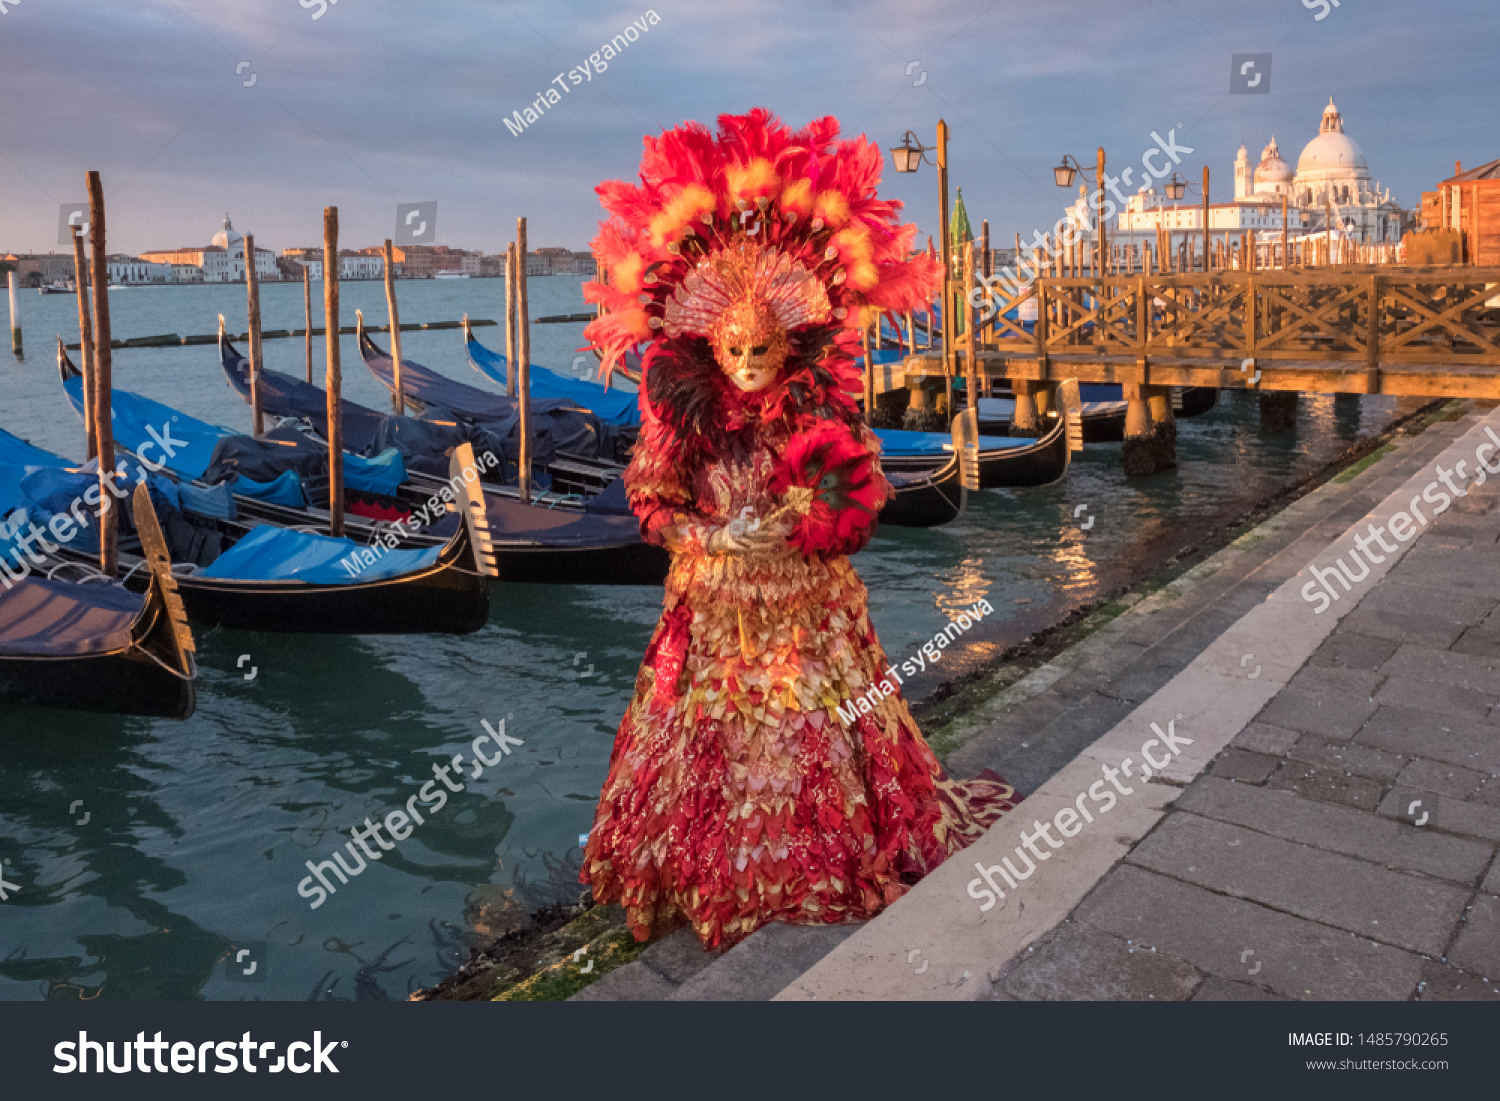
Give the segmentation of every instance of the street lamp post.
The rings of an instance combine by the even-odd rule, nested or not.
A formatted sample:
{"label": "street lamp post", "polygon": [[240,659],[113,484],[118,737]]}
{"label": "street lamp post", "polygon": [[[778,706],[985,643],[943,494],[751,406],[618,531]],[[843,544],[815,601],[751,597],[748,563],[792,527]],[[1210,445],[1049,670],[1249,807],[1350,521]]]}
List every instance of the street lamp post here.
{"label": "street lamp post", "polygon": [[953,353],[954,335],[952,281],[952,258],[949,231],[947,146],[949,129],[945,121],[940,119],[937,124],[935,147],[924,147],[909,129],[903,136],[902,145],[890,148],[894,169],[900,173],[916,172],[925,161],[927,152],[935,153],[939,193],[939,230],[943,275],[941,300],[942,306],[941,324],[946,396],[950,418],[953,410],[952,379],[956,363]]}

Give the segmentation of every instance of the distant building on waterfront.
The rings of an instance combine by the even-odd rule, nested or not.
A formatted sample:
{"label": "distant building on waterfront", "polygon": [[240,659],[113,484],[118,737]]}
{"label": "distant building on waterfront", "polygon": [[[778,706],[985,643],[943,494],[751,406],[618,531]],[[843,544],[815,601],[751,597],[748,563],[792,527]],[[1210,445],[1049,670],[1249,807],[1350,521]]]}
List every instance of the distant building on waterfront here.
{"label": "distant building on waterfront", "polygon": [[559,247],[539,248],[527,256],[527,276],[570,275],[594,276],[596,272],[595,260],[591,252],[575,252]]}
{"label": "distant building on waterfront", "polygon": [[[1283,160],[1274,135],[1253,164],[1243,144],[1234,163],[1232,201],[1211,203],[1207,214],[1210,236],[1236,243],[1241,232],[1262,234],[1261,241],[1279,239],[1282,229],[1281,202],[1287,200],[1287,231],[1292,236],[1334,228],[1353,241],[1364,244],[1397,244],[1414,219],[1373,179],[1361,148],[1345,134],[1342,116],[1331,99],[1321,116],[1318,134],[1302,149],[1295,171]],[[1187,234],[1188,247],[1197,250],[1204,226],[1201,200],[1170,201],[1153,187],[1142,186],[1119,216],[1113,244],[1129,248],[1138,259],[1141,245],[1154,246],[1158,227],[1174,234]]]}
{"label": "distant building on waterfront", "polygon": [[74,264],[71,256],[53,253],[43,254],[9,254],[0,254],[0,261],[15,267],[18,285],[34,288],[44,284],[59,285],[72,281],[74,277]]}
{"label": "distant building on waterfront", "polygon": [[[214,235],[209,245],[176,249],[142,252],[140,260],[170,265],[175,268],[196,267],[202,270],[202,278],[189,277],[186,281],[195,282],[224,283],[245,282],[244,235],[233,228],[230,218],[226,213],[221,231]],[[257,247],[253,261],[258,279],[262,281],[278,281],[282,276],[273,251]]]}
{"label": "distant building on waterfront", "polygon": [[1455,262],[1483,266],[1500,266],[1500,159],[1464,172],[1461,163],[1455,163],[1455,174],[1440,183],[1437,192],[1423,192],[1423,223],[1428,232],[1449,232],[1457,235]]}
{"label": "distant building on waterfront", "polygon": [[[383,248],[367,248],[359,250],[345,249],[339,251],[339,280],[360,280],[383,279],[384,273]],[[280,262],[290,278],[300,282],[303,278],[302,271],[306,268],[312,281],[321,281],[323,277],[324,254],[322,249],[308,248],[285,249]],[[400,278],[401,266],[398,262],[395,275]]]}

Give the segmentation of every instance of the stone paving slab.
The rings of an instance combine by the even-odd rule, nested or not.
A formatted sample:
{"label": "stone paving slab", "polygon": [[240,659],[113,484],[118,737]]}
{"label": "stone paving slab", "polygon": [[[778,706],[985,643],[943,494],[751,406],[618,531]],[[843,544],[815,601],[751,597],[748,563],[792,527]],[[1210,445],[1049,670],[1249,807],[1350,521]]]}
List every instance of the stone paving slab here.
{"label": "stone paving slab", "polygon": [[1190,963],[1076,923],[1065,923],[1039,951],[1031,952],[997,989],[1018,1000],[1140,1000],[1143,992],[1146,1000],[1172,1001],[1190,999],[1204,976]]}
{"label": "stone paving slab", "polygon": [[1185,813],[1173,814],[1127,858],[1131,863],[1219,893],[1249,900],[1415,952],[1442,954],[1472,892],[1441,881],[1404,874],[1308,845],[1289,842],[1238,826]]}
{"label": "stone paving slab", "polygon": [[1483,976],[1500,976],[1500,897],[1481,893],[1476,898],[1455,944],[1448,954],[1448,962],[1455,967]]}
{"label": "stone paving slab", "polygon": [[1340,741],[1313,734],[1307,734],[1299,737],[1286,754],[1291,758],[1334,770],[1343,770],[1348,774],[1387,783],[1394,781],[1401,771],[1409,765],[1409,758],[1353,742]]}
{"label": "stone paving slab", "polygon": [[1356,736],[1357,743],[1415,757],[1427,758],[1493,774],[1500,774],[1500,739],[1496,738],[1494,724],[1473,722],[1403,707],[1381,706]]}
{"label": "stone paving slab", "polygon": [[773,922],[683,982],[670,996],[670,1000],[713,1001],[769,1000],[840,945],[856,931],[856,926],[822,927],[794,926]]}
{"label": "stone paving slab", "polygon": [[1404,1000],[1412,995],[1421,976],[1422,959],[1419,955],[1312,922],[1242,899],[1233,898],[1128,865],[1111,874],[1076,913],[1073,918],[1139,944],[1161,947],[1208,973],[1266,987],[1290,998],[1302,1000]]}
{"label": "stone paving slab", "polygon": [[1430,960],[1424,965],[1422,982],[1418,992],[1421,1001],[1483,1001],[1500,1002],[1500,982],[1493,981]]}
{"label": "stone paving slab", "polygon": [[1258,790],[1206,776],[1192,785],[1176,803],[1177,809],[1250,829],[1291,842],[1312,845],[1390,868],[1417,872],[1473,886],[1487,868],[1493,855],[1491,846],[1424,830],[1401,821],[1373,819],[1370,815],[1343,807],[1305,800],[1287,792]]}
{"label": "stone paving slab", "polygon": [[1500,843],[1500,809],[1473,802],[1469,802],[1413,788],[1397,786],[1387,795],[1378,808],[1380,814],[1393,818],[1406,819],[1414,802],[1420,801],[1430,814],[1428,824],[1432,829]]}

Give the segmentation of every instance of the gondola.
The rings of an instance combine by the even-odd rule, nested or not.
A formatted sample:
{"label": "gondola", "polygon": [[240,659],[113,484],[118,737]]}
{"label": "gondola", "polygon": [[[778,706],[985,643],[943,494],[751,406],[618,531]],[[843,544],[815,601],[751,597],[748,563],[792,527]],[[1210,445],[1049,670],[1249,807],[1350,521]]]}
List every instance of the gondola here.
{"label": "gondola", "polygon": [[147,550],[144,592],[134,592],[94,571],[52,558],[15,581],[8,573],[0,582],[0,701],[69,710],[186,720],[196,707],[194,643],[147,492],[142,487],[136,492],[135,511]]}
{"label": "gondola", "polygon": [[[1057,418],[1049,430],[1037,439],[1012,438],[1005,434],[984,435],[979,442],[980,488],[1024,487],[1048,484],[1061,478],[1069,466],[1067,418],[1080,415],[1076,405]],[[886,508],[880,521],[907,527],[906,516],[916,515],[924,521],[910,526],[932,526],[928,519],[945,511],[935,497],[947,499],[951,508],[958,508],[955,491],[948,493],[937,488],[957,476],[947,468],[956,467],[950,438],[946,434],[877,429],[882,445],[882,470],[889,476],[927,473],[936,476],[931,485],[918,480],[908,490],[932,499],[932,509]],[[532,373],[533,380],[548,375],[545,386],[561,388],[571,399],[587,406],[595,394],[602,398],[609,393],[602,384],[562,379],[541,369]],[[471,363],[486,376],[502,382],[504,360],[475,340],[465,321],[465,345]],[[624,425],[625,410],[609,407]],[[905,486],[911,479],[902,478],[898,480]]]}
{"label": "gondola", "polygon": [[[288,509],[303,525],[241,522],[234,508],[223,508],[227,487],[216,496],[193,485],[185,471],[146,457],[144,443],[134,438],[133,405],[158,408],[165,424],[189,438],[183,451],[192,466],[201,460],[202,441],[185,426],[190,419],[138,396],[117,390],[114,421],[121,446],[135,457],[125,463],[126,477],[180,496],[185,506],[169,529],[168,549],[179,550],[172,571],[189,617],[205,625],[295,633],[381,634],[396,633],[472,633],[487,623],[489,611],[489,579],[497,574],[482,495],[463,474],[476,468],[473,452],[467,444],[455,450],[450,465],[450,496],[460,517],[444,545],[406,549],[389,537],[374,545],[314,533],[315,513]],[[70,402],[81,411],[80,379],[67,373],[68,362],[59,341],[59,365]],[[188,497],[205,505],[188,520]],[[121,565],[129,564],[131,547],[122,540]],[[168,468],[183,476],[181,481],[164,476]]]}
{"label": "gondola", "polygon": [[[500,580],[558,584],[660,585],[664,580],[671,561],[665,549],[644,542],[618,479],[608,489],[586,500],[551,497],[524,504],[510,491],[484,486],[483,497]],[[320,389],[283,373],[261,370],[261,406],[269,415],[304,422],[326,449],[326,393]],[[343,406],[347,442],[352,428],[356,440],[415,439],[433,423],[378,413],[345,400]],[[248,362],[220,331],[220,364],[233,390],[250,403]],[[392,502],[401,508],[417,507],[445,483],[414,472]],[[459,442],[439,436],[437,443],[450,449]],[[410,456],[414,465],[422,464],[422,457]],[[392,422],[407,422],[392,430]]]}
{"label": "gondola", "polygon": [[362,547],[352,541],[265,525],[255,527],[207,568],[178,575],[178,582],[189,616],[203,623],[244,629],[301,633],[373,634],[438,633],[465,634],[479,630],[489,620],[489,578],[497,574],[480,496],[463,478],[464,467],[473,463],[472,450],[454,456],[453,469],[461,523],[453,538],[442,548],[408,550]]}

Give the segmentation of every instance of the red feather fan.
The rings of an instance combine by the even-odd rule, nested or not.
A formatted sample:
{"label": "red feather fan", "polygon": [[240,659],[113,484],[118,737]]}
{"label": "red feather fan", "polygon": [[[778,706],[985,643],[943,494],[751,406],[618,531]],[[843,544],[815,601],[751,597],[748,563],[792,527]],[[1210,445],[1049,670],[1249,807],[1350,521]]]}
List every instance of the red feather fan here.
{"label": "red feather fan", "polygon": [[835,421],[823,421],[794,436],[783,453],[770,487],[773,496],[784,497],[797,488],[812,493],[811,503],[797,521],[788,540],[806,555],[845,554],[863,544],[875,526],[878,512],[886,500],[888,486],[879,468],[878,458],[850,428]]}

